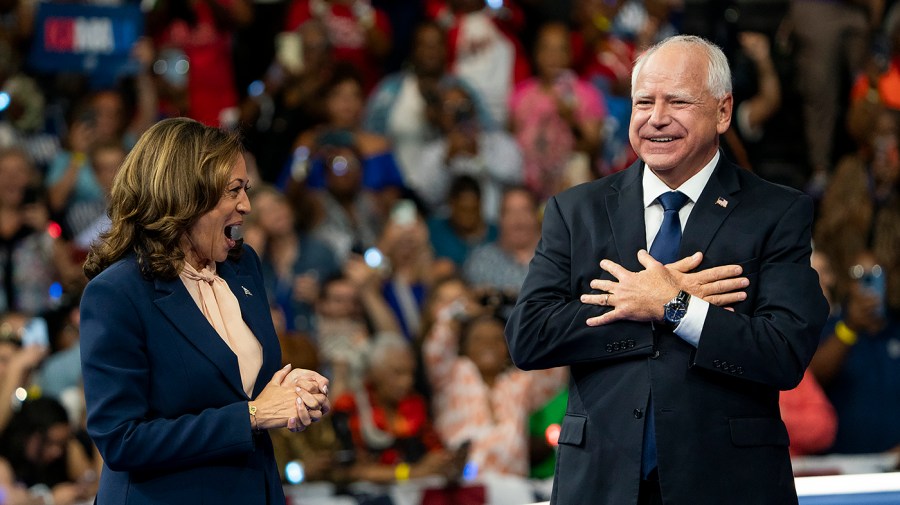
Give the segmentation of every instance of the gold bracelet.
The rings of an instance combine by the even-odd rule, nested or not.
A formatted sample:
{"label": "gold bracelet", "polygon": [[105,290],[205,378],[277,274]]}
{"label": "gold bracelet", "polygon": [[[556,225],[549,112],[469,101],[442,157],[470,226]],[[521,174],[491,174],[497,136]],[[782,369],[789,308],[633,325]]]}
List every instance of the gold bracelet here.
{"label": "gold bracelet", "polygon": [[257,414],[257,407],[254,405],[248,402],[248,407],[251,418],[251,426],[254,431],[258,431],[258,426],[256,414]]}
{"label": "gold bracelet", "polygon": [[844,321],[839,321],[835,326],[834,332],[836,337],[843,343],[849,347],[855,345],[858,340],[858,333],[847,326]]}
{"label": "gold bracelet", "polygon": [[406,463],[401,463],[395,466],[395,477],[396,481],[401,482],[406,481],[409,479],[411,471],[410,466]]}

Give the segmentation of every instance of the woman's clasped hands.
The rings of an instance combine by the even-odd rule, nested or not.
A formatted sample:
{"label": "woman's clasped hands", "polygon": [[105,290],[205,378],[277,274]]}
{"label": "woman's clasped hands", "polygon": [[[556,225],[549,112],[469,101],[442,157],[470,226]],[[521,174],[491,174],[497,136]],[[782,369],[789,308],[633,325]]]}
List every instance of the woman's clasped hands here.
{"label": "woman's clasped hands", "polygon": [[290,363],[274,374],[271,380],[255,400],[249,402],[251,413],[251,426],[258,431],[285,427],[294,432],[302,431],[315,422],[319,421],[331,408],[330,402],[327,396],[329,380],[315,371],[297,368],[291,369]]}

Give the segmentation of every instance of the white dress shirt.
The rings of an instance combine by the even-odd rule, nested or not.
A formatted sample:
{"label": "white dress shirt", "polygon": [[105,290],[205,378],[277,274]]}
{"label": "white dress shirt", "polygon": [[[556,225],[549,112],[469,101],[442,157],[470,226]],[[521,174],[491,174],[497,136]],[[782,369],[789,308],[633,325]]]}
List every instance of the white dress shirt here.
{"label": "white dress shirt", "polygon": [[[664,215],[663,208],[657,198],[664,193],[673,191],[645,165],[642,181],[646,240],[649,249],[662,223]],[[704,322],[709,308],[709,303],[697,297],[692,296],[689,301],[687,312],[674,331],[675,334],[696,348],[699,344]],[[687,196],[689,200],[679,211],[680,224],[683,232],[692,210],[711,176],[720,158],[718,150],[713,158],[700,171],[674,190],[680,191]]]}

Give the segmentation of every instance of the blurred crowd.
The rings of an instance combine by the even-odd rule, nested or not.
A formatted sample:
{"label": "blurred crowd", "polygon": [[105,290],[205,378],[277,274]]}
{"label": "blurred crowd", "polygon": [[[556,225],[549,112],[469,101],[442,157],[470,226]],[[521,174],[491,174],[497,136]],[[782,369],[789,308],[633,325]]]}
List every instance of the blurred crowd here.
{"label": "blurred crowd", "polygon": [[[259,252],[286,364],[322,371],[331,381],[334,413],[304,434],[273,434],[286,483],[327,480],[343,491],[359,480],[387,484],[433,475],[455,482],[493,473],[534,479],[553,476],[555,440],[565,408],[567,369],[525,372],[512,367],[503,334],[504,323],[540,237],[541,209],[546,199],[565,188],[622,170],[636,159],[627,139],[632,62],[642,49],[676,32],[701,35],[722,46],[732,63],[735,105],[731,129],[722,137],[723,154],[765,178],[806,191],[817,200],[813,261],[833,309],[818,352],[801,386],[781,396],[793,454],[900,452],[900,7],[892,0],[146,0],[1,0],[0,5],[0,503],[66,505],[90,499],[102,465],[85,431],[78,340],[78,296],[86,281],[80,267],[87,250],[108,225],[106,199],[118,167],[140,134],[158,119],[183,115],[241,133],[254,189],[243,239]],[[140,25],[120,66],[47,71],[45,58],[69,32],[53,22],[61,4],[104,9],[139,9]]]}

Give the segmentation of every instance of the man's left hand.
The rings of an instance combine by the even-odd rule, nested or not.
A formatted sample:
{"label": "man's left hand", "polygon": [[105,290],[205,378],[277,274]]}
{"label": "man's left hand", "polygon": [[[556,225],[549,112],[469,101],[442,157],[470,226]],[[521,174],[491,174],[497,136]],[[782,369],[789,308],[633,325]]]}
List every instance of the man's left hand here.
{"label": "man's left hand", "polygon": [[743,271],[740,265],[728,265],[713,267],[698,271],[692,272],[702,262],[703,254],[699,252],[666,266],[674,276],[677,284],[680,288],[695,297],[699,297],[713,305],[724,307],[729,310],[727,306],[745,300],[747,296],[743,289],[749,286],[749,279],[741,276]]}

